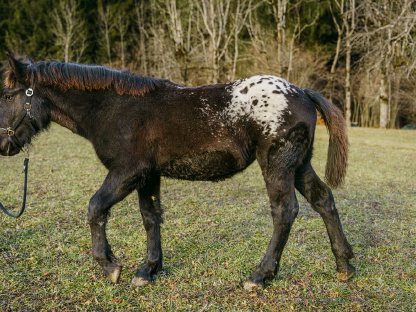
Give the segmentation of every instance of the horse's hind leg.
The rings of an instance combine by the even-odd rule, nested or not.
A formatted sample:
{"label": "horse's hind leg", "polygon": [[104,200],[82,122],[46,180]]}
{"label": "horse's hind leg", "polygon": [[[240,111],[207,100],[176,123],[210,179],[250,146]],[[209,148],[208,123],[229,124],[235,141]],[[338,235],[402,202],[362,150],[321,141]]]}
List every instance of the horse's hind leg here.
{"label": "horse's hind leg", "polygon": [[282,142],[274,143],[269,149],[258,149],[257,157],[265,180],[268,193],[273,221],[274,230],[265,255],[256,269],[245,283],[243,288],[250,290],[255,287],[263,285],[265,281],[273,278],[278,273],[280,259],[285,245],[287,241],[291,227],[297,215],[299,207],[295,194],[294,181],[294,177],[296,168],[301,162],[307,148],[307,138],[305,129],[301,128],[296,128]]}
{"label": "horse's hind leg", "polygon": [[281,177],[280,181],[271,182],[273,181],[266,182],[271,205],[271,209],[272,213],[274,230],[265,255],[256,269],[245,283],[244,288],[248,290],[258,286],[263,286],[264,282],[273,278],[277,273],[279,269],[279,264],[283,249],[287,241],[291,227],[298,213],[298,204],[295,196],[293,184],[293,176],[291,177]]}
{"label": "horse's hind leg", "polygon": [[332,251],[336,259],[338,278],[341,280],[347,280],[354,275],[355,270],[353,266],[349,264],[349,260],[354,256],[352,249],[343,232],[342,227],[331,190],[316,174],[309,162],[308,163],[299,168],[296,173],[295,185],[298,190],[307,200],[311,204],[312,208],[318,212],[324,221],[331,244]]}
{"label": "horse's hind leg", "polygon": [[160,176],[154,176],[146,182],[146,184],[138,190],[139,196],[139,205],[144,225],[147,235],[147,258],[145,263],[135,274],[135,276],[131,283],[137,286],[143,286],[153,279],[156,273],[162,269],[162,253],[161,244],[160,225],[162,222],[162,210],[160,204]]}

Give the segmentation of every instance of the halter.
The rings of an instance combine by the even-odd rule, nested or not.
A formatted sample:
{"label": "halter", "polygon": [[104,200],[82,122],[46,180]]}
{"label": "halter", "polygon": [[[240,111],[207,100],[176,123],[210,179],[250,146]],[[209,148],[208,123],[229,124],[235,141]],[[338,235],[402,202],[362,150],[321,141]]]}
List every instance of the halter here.
{"label": "halter", "polygon": [[[34,93],[33,88],[29,88],[25,90],[26,100],[24,104],[24,109],[17,120],[14,125],[6,128],[1,128],[0,126],[0,134],[6,134],[10,137],[18,142],[17,146],[21,148],[23,147],[20,143],[15,136],[15,133],[17,129],[21,124],[27,115],[29,119],[33,119],[31,112],[32,105],[31,104],[32,97]],[[31,125],[33,130],[33,125],[31,122],[30,125]],[[12,142],[15,143],[17,142]]]}
{"label": "halter", "polygon": [[[5,134],[9,136],[14,144],[21,150],[24,146],[20,142],[15,135],[17,129],[22,123],[24,119],[28,116],[30,120],[34,119],[31,113],[32,104],[31,103],[32,97],[34,93],[32,88],[28,88],[25,92],[26,98],[24,105],[24,111],[20,115],[16,122],[15,122],[13,126],[5,128],[0,128],[0,134]],[[24,163],[24,184],[23,201],[22,206],[20,210],[17,214],[13,214],[0,203],[0,210],[10,217],[17,218],[21,216],[25,210],[26,206],[27,188],[28,170],[29,158],[25,158]],[[32,120],[29,124],[36,133],[35,128],[32,122]]]}

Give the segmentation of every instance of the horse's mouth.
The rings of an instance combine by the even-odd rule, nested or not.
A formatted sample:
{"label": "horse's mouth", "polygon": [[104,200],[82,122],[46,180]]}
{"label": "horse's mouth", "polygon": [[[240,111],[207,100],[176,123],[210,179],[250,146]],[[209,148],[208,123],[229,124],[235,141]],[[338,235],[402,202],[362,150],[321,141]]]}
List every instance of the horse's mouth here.
{"label": "horse's mouth", "polygon": [[0,145],[0,154],[3,156],[13,156],[18,154],[21,150],[21,149],[16,146],[9,140],[4,140],[4,142],[1,142]]}

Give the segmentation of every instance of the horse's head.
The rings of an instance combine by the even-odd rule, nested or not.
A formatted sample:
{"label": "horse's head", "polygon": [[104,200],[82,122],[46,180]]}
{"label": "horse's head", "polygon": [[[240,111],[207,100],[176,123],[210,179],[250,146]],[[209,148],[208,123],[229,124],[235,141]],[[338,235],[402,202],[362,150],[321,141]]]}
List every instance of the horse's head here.
{"label": "horse's head", "polygon": [[26,144],[30,143],[33,136],[48,125],[50,120],[50,113],[48,113],[47,103],[40,95],[36,88],[34,78],[30,69],[32,63],[30,60],[22,61],[17,60],[13,55],[9,54],[9,62],[10,68],[6,75],[4,83],[4,88],[0,100],[0,154],[4,156],[12,156],[18,154]]}

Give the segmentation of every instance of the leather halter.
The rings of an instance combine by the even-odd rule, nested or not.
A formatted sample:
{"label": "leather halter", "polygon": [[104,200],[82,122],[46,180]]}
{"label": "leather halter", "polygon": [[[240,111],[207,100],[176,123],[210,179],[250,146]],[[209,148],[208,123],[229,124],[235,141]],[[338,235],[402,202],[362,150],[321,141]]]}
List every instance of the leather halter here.
{"label": "leather halter", "polygon": [[[29,88],[25,90],[26,100],[24,104],[24,109],[17,120],[14,124],[13,126],[8,126],[10,127],[4,128],[0,127],[0,134],[5,134],[12,138],[13,143],[17,145],[20,149],[23,147],[20,143],[15,136],[15,133],[17,129],[21,124],[27,115],[31,120],[33,117],[31,111],[32,106],[31,103],[32,97],[34,93],[33,88]],[[31,122],[30,124],[31,126],[34,131],[34,129],[33,125]]]}

